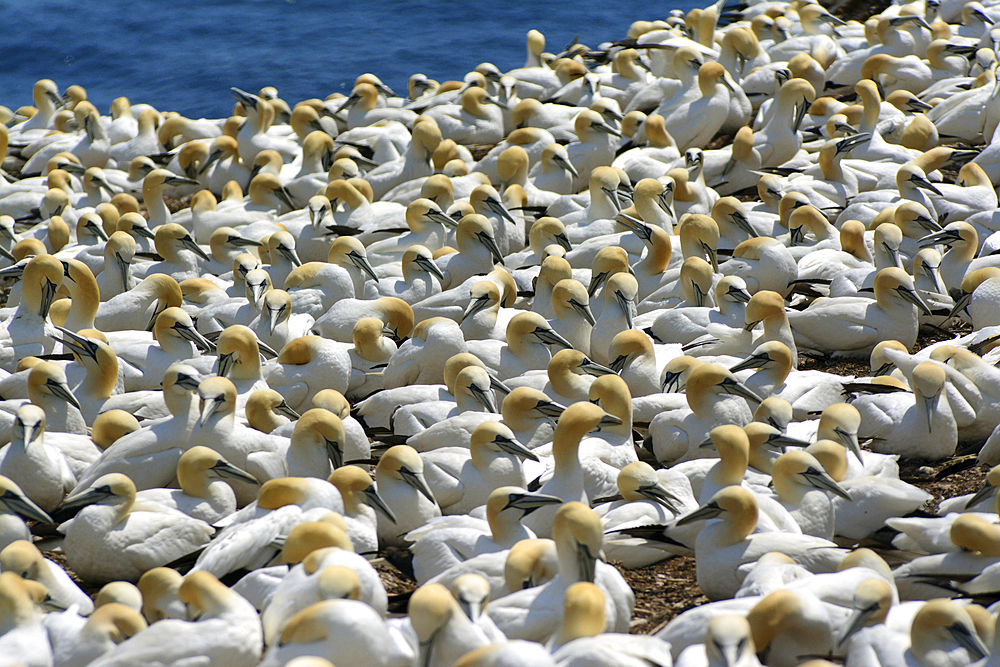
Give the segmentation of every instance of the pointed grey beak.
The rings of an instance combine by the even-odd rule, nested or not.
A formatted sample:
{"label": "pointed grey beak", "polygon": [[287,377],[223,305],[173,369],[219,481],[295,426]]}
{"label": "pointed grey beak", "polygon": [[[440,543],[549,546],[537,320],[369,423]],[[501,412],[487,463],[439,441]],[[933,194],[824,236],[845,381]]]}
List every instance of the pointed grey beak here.
{"label": "pointed grey beak", "polygon": [[652,235],[652,231],[650,227],[641,221],[624,213],[619,212],[615,219],[615,221],[624,226],[637,235],[642,241],[649,241]]}
{"label": "pointed grey beak", "polygon": [[294,202],[291,194],[285,187],[281,186],[274,189],[273,191],[278,200],[290,210],[296,210],[297,207]]}
{"label": "pointed grey beak", "polygon": [[588,296],[593,297],[597,290],[608,279],[608,272],[597,272],[599,273],[593,274],[588,289]]}
{"label": "pointed grey beak", "polygon": [[261,247],[264,245],[259,241],[258,241],[234,235],[230,235],[227,239],[227,244],[237,247]]}
{"label": "pointed grey beak", "polygon": [[219,354],[216,366],[216,375],[222,377],[226,377],[235,364],[234,353],[228,353],[224,354]]}
{"label": "pointed grey beak", "polygon": [[840,140],[837,144],[837,153],[844,153],[848,152],[858,145],[868,142],[871,138],[871,133],[858,133]]}
{"label": "pointed grey beak", "polygon": [[269,307],[266,308],[268,316],[269,326],[269,332],[272,336],[276,329],[281,323],[283,319],[283,315],[288,311],[288,306],[284,304],[276,309]]}
{"label": "pointed grey beak", "polygon": [[283,401],[279,405],[273,408],[273,412],[286,417],[293,421],[299,420],[300,415]]}
{"label": "pointed grey beak", "polygon": [[488,197],[485,202],[490,209],[492,211],[497,215],[507,220],[512,224],[516,224],[515,220],[501,203],[492,197]]}
{"label": "pointed grey beak", "polygon": [[722,381],[719,386],[727,393],[745,398],[758,404],[763,402],[759,396],[740,382],[728,378]]}
{"label": "pointed grey beak", "polygon": [[485,408],[486,412],[495,414],[499,412],[497,409],[496,402],[491,389],[487,389],[485,390],[475,385],[470,385],[469,389],[475,399]]}
{"label": "pointed grey beak", "polygon": [[852,501],[850,495],[841,487],[825,472],[811,467],[801,474],[808,484],[814,488],[832,493],[848,501]]}
{"label": "pointed grey beak", "polygon": [[883,247],[886,251],[892,260],[894,266],[902,267],[902,264],[900,260],[898,249],[891,247],[887,244],[883,243]]}
{"label": "pointed grey beak", "polygon": [[115,263],[120,275],[124,289],[127,291],[132,288],[132,277],[130,271],[130,266],[131,262],[127,260],[117,253],[115,253]]}
{"label": "pointed grey beak", "polygon": [[146,238],[151,240],[155,240],[155,235],[146,227],[137,225],[132,227],[129,231],[134,234],[140,237]]}
{"label": "pointed grey beak", "polygon": [[201,416],[199,422],[199,426],[204,426],[211,416],[216,413],[225,402],[224,396],[207,397],[202,396],[203,407]]}
{"label": "pointed grey beak", "polygon": [[234,87],[231,87],[231,95],[245,105],[255,109],[257,107],[259,98],[256,96]]}
{"label": "pointed grey beak", "polygon": [[767,446],[777,448],[784,452],[786,447],[796,447],[803,448],[808,447],[811,443],[790,437],[780,432],[777,427],[771,424],[777,432],[768,436],[764,443]]}
{"label": "pointed grey beak", "polygon": [[228,479],[232,479],[241,481],[256,485],[260,483],[254,476],[248,473],[224,460],[220,460],[210,468],[219,478]]}
{"label": "pointed grey beak", "polygon": [[246,289],[249,294],[248,300],[253,302],[255,306],[259,304],[269,288],[269,287],[266,281],[262,281],[258,283],[253,283],[247,282]]}
{"label": "pointed grey beak", "polygon": [[152,331],[158,317],[168,306],[165,301],[157,301],[154,305],[150,318],[145,328],[146,331]]}
{"label": "pointed grey beak", "polygon": [[511,493],[508,497],[508,502],[504,509],[511,508],[519,509],[523,511],[525,515],[529,514],[535,510],[547,505],[562,504],[562,500],[555,496],[538,493],[528,492],[523,493]]}
{"label": "pointed grey beak", "polygon": [[943,196],[939,189],[928,180],[917,175],[910,177],[910,181],[915,187],[927,190],[939,196]]}
{"label": "pointed grey beak", "polygon": [[855,609],[848,620],[848,622],[839,636],[836,643],[835,648],[839,649],[845,642],[859,630],[865,626],[871,618],[875,615],[879,608],[877,604],[873,604],[863,609]]}
{"label": "pointed grey beak", "polygon": [[625,354],[620,354],[613,360],[609,360],[609,368],[616,374],[620,374],[626,365],[630,356]]}
{"label": "pointed grey beak", "polygon": [[534,410],[542,415],[551,419],[557,420],[566,408],[553,402],[549,401],[539,401]]}
{"label": "pointed grey beak", "polygon": [[561,155],[556,154],[552,159],[554,163],[572,175],[574,179],[579,178],[579,174],[571,162]]}
{"label": "pointed grey beak", "polygon": [[456,226],[455,222],[451,217],[439,210],[435,209],[430,209],[424,214],[424,218],[431,222],[443,225],[443,226],[453,228]]}
{"label": "pointed grey beak", "polygon": [[181,239],[181,246],[186,249],[194,253],[205,261],[210,261],[210,258],[205,252],[194,240],[189,234]]}
{"label": "pointed grey beak", "polygon": [[601,190],[605,193],[618,213],[621,211],[621,204],[618,198],[617,191],[615,190],[611,190],[602,187]]}
{"label": "pointed grey beak", "polygon": [[58,288],[56,284],[45,278],[45,281],[42,287],[41,301],[39,307],[39,316],[43,318],[47,318],[52,302],[54,301],[56,292]]}
{"label": "pointed grey beak", "polygon": [[727,295],[735,301],[744,303],[748,303],[751,297],[751,295],[744,290],[735,286],[731,286],[727,291]]}
{"label": "pointed grey beak", "polygon": [[879,377],[887,375],[891,373],[895,367],[893,363],[886,362],[873,372],[872,377]]}
{"label": "pointed grey beak", "polygon": [[301,266],[302,263],[294,248],[287,247],[283,245],[278,245],[277,249],[278,253],[290,262],[293,266],[297,267]]}
{"label": "pointed grey beak", "polygon": [[975,632],[971,632],[965,627],[957,623],[945,629],[956,643],[965,648],[971,655],[974,661],[981,659],[989,655],[989,650],[985,645],[980,637]]}
{"label": "pointed grey beak", "polygon": [[[86,224],[87,229],[101,240],[106,242],[108,239],[108,237],[102,226],[97,224],[91,220],[91,221]],[[107,187],[105,183],[104,187]]]}
{"label": "pointed grey beak", "polygon": [[379,495],[375,486],[372,485],[363,491],[364,500],[369,506],[373,507],[376,511],[381,513],[394,524],[398,523],[395,515],[385,502],[383,498]]}
{"label": "pointed grey beak", "polygon": [[863,463],[862,453],[861,450],[856,433],[849,433],[841,428],[837,427],[833,430],[841,443],[848,449],[853,452],[859,461],[859,462]]}
{"label": "pointed grey beak", "polygon": [[932,312],[928,305],[924,301],[915,291],[901,286],[896,288],[897,293],[904,299],[914,304],[921,311],[926,315],[930,316]]}
{"label": "pointed grey beak", "polygon": [[675,525],[678,526],[686,525],[697,521],[710,519],[718,517],[724,510],[715,502],[711,502],[678,519]]}
{"label": "pointed grey beak", "polygon": [[702,242],[701,246],[703,250],[706,254],[714,272],[718,273],[719,268],[716,249],[711,247],[706,243]]}
{"label": "pointed grey beak", "polygon": [[88,358],[97,363],[97,357],[96,355],[98,347],[94,342],[67,329],[56,325],[56,327],[63,335],[63,343],[82,358]]}
{"label": "pointed grey beak", "polygon": [[368,260],[367,257],[355,251],[352,251],[347,255],[353,264],[367,275],[374,281],[378,282],[378,277]]}
{"label": "pointed grey beak", "polygon": [[609,413],[605,413],[598,424],[598,429],[602,426],[607,426],[620,425],[623,423],[621,419]]}
{"label": "pointed grey beak", "polygon": [[311,224],[314,229],[318,227],[320,223],[324,220],[329,210],[325,204],[315,209],[310,206],[309,211]]}
{"label": "pointed grey beak", "polygon": [[483,232],[478,232],[476,235],[479,240],[490,252],[493,257],[495,263],[505,266],[504,259],[493,237]]}
{"label": "pointed grey beak", "polygon": [[212,343],[193,327],[177,322],[171,327],[180,337],[193,343],[199,348],[207,352],[212,352],[216,346]]}
{"label": "pointed grey beak", "polygon": [[328,457],[334,470],[335,470],[343,466],[343,450],[341,444],[335,440],[326,439],[324,435],[325,446]]}
{"label": "pointed grey beak", "polygon": [[653,485],[645,485],[638,488],[637,492],[651,501],[664,507],[676,516],[680,512],[676,504],[682,501],[663,486],[663,485],[658,483]]}
{"label": "pointed grey beak", "polygon": [[199,169],[198,174],[199,176],[205,173],[213,163],[217,161],[223,155],[223,151],[217,149],[211,152],[205,160],[205,161]]}
{"label": "pointed grey beak", "polygon": [[634,302],[623,294],[619,289],[615,293],[615,299],[623,313],[626,320],[627,329],[633,329],[633,310],[635,306]]}
{"label": "pointed grey beak", "polygon": [[491,387],[495,393],[499,392],[505,396],[511,393],[511,388],[494,376],[490,374],[490,381]]}
{"label": "pointed grey beak", "polygon": [[557,346],[566,349],[573,349],[572,345],[563,337],[551,328],[545,328],[538,326],[532,333],[538,341],[547,346]]}
{"label": "pointed grey beak", "polygon": [[928,430],[928,434],[932,432],[933,419],[940,394],[940,391],[932,396],[924,396],[923,398],[926,410],[926,419]]}
{"label": "pointed grey beak", "polygon": [[695,303],[696,307],[704,307],[705,299],[707,295],[701,288],[698,284],[691,280],[691,286],[695,296]]}
{"label": "pointed grey beak", "polygon": [[63,400],[71,405],[78,410],[82,412],[82,408],[70,389],[65,382],[58,382],[49,378],[46,385],[51,394]]}
{"label": "pointed grey beak", "polygon": [[73,510],[100,503],[115,495],[111,492],[109,484],[101,487],[90,489],[80,494],[64,500],[57,508],[58,512]]}
{"label": "pointed grey beak", "polygon": [[752,355],[730,368],[730,372],[735,373],[743,370],[752,369],[760,369],[772,361],[766,353],[761,353]]}
{"label": "pointed grey beak", "polygon": [[489,295],[485,294],[473,300],[472,300],[463,315],[460,321],[460,324],[470,317],[474,317],[478,313],[487,308],[490,304],[490,299]]}
{"label": "pointed grey beak", "polygon": [[962,240],[962,238],[959,233],[953,230],[944,229],[938,232],[922,237],[918,242],[919,247],[924,248],[939,244],[949,246]]}
{"label": "pointed grey beak", "polygon": [[665,191],[656,196],[659,207],[666,212],[670,217],[674,218],[675,214],[671,204],[668,200],[668,194],[672,196],[673,186],[669,186],[663,190]]}
{"label": "pointed grey beak", "polygon": [[201,185],[197,181],[189,178],[178,176],[171,176],[164,179],[164,183],[168,185],[192,185],[196,186]]}
{"label": "pointed grey beak", "polygon": [[175,382],[175,386],[181,387],[190,392],[194,392],[197,391],[200,383],[200,379],[180,372]]}
{"label": "pointed grey beak", "polygon": [[493,441],[501,450],[517,457],[534,461],[539,461],[538,457],[529,449],[528,449],[515,440],[504,436],[497,436]]}
{"label": "pointed grey beak", "polygon": [[802,243],[805,236],[805,227],[800,225],[789,229],[789,244],[793,247]]}
{"label": "pointed grey beak", "polygon": [[760,237],[756,231],[750,224],[746,216],[741,211],[734,211],[730,217],[736,226],[753,238]]}
{"label": "pointed grey beak", "polygon": [[589,547],[581,543],[577,543],[577,563],[579,567],[579,576],[581,581],[593,582],[596,570],[596,562],[601,559],[599,554],[596,555],[591,553]]}
{"label": "pointed grey beak", "polygon": [[600,120],[599,122],[593,122],[590,126],[590,128],[599,132],[620,138],[622,136],[620,132]]}
{"label": "pointed grey beak", "polygon": [[404,466],[399,468],[399,472],[405,482],[420,493],[431,502],[436,504],[436,501],[431,490],[424,479],[423,475],[412,472]]}
{"label": "pointed grey beak", "polygon": [[590,326],[594,325],[596,321],[590,308],[589,309],[589,304],[582,304],[574,299],[570,299],[568,304],[588,322]]}
{"label": "pointed grey beak", "polygon": [[681,391],[680,383],[681,373],[679,372],[665,372],[664,379],[661,388],[664,393],[675,393]]}
{"label": "pointed grey beak", "polygon": [[4,505],[10,511],[20,516],[25,519],[38,521],[42,523],[49,524],[53,523],[51,517],[27,497],[16,493],[11,490],[7,490],[0,498],[0,504]]}
{"label": "pointed grey beak", "polygon": [[558,245],[568,252],[572,250],[572,246],[570,241],[564,233],[560,233],[553,236]]}

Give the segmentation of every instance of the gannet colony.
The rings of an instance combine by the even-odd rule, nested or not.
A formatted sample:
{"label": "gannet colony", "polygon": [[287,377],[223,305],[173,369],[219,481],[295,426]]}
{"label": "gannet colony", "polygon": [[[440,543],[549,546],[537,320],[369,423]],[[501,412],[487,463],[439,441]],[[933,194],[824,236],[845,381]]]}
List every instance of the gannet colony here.
{"label": "gannet colony", "polygon": [[[119,96],[104,116],[80,86],[44,79],[4,93],[0,110],[0,270],[5,296],[0,329],[0,665],[28,667],[405,667],[1000,666],[1000,493],[1000,203],[1000,4],[919,0],[846,22],[810,0],[720,3],[634,23],[623,40],[549,53],[542,33],[529,31],[524,66],[504,73],[486,61],[460,80],[438,82],[416,73],[401,97],[370,73],[358,76],[351,94],[284,101],[279,82],[255,92],[232,87],[233,115],[222,119],[189,118]],[[647,635],[633,634],[637,601],[626,575],[669,559],[695,563],[687,589],[705,597]],[[941,469],[985,482],[958,496],[911,483]],[[652,590],[644,597],[667,608],[670,593]]]}

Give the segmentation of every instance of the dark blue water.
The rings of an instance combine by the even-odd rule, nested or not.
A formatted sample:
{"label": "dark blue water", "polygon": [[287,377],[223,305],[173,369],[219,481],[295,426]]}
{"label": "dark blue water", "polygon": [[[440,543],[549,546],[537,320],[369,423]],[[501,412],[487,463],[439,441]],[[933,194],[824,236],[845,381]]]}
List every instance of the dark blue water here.
{"label": "dark blue water", "polygon": [[[62,90],[75,83],[86,87],[90,101],[106,114],[112,99],[121,96],[193,117],[226,117],[234,104],[227,91],[233,85],[253,92],[272,84],[287,102],[349,91],[357,74],[373,72],[399,94],[406,95],[406,79],[416,71],[438,80],[459,79],[481,62],[490,61],[504,71],[524,64],[526,31],[535,27],[546,35],[546,51],[559,52],[575,37],[589,46],[624,37],[633,20],[663,18],[675,5],[637,0],[542,0],[478,3],[455,0],[403,0],[388,2],[309,0],[129,0],[0,0],[0,13],[5,27],[0,59],[0,103],[12,108],[31,103],[31,86],[38,78],[52,78]],[[678,0],[676,7],[686,10],[702,2]]]}

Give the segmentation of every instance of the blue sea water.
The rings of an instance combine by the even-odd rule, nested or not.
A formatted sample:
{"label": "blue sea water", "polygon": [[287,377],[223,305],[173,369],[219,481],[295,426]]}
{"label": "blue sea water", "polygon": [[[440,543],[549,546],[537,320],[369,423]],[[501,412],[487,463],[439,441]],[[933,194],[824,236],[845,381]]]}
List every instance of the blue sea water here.
{"label": "blue sea water", "polygon": [[105,114],[115,96],[196,117],[226,117],[234,104],[228,90],[233,85],[253,92],[272,84],[288,103],[338,92],[348,93],[357,74],[373,72],[398,93],[405,96],[407,78],[418,71],[438,80],[459,79],[481,62],[490,61],[503,71],[524,65],[526,32],[534,27],[546,35],[548,51],[558,52],[576,37],[589,46],[624,37],[633,20],[663,18],[673,8],[685,10],[704,2],[677,0],[677,5],[636,0],[536,0],[476,3],[459,0],[403,0],[384,2],[349,0],[128,0],[0,0],[0,12],[5,28],[0,60],[0,104],[13,108],[31,103],[31,86],[38,78],[52,78],[62,90],[75,83],[85,87],[92,102]]}

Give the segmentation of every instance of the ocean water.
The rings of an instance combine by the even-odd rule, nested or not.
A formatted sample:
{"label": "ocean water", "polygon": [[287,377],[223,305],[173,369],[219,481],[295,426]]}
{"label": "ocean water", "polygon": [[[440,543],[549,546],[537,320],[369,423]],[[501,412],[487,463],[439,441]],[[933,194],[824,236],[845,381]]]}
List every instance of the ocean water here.
{"label": "ocean water", "polygon": [[407,78],[416,71],[438,80],[459,79],[481,62],[490,61],[503,71],[524,65],[525,35],[532,27],[545,33],[548,52],[559,52],[576,37],[589,46],[624,37],[633,20],[663,18],[672,8],[687,10],[704,2],[677,0],[677,4],[630,0],[513,0],[502,3],[476,3],[459,0],[394,0],[387,2],[308,0],[94,0],[0,0],[0,15],[5,26],[0,73],[0,103],[13,109],[31,103],[31,86],[38,78],[52,78],[62,90],[75,83],[86,87],[89,99],[105,114],[115,96],[196,117],[226,117],[232,110],[231,86],[254,92],[271,84],[288,103],[350,90],[357,75],[372,71],[399,95],[405,95]]}

